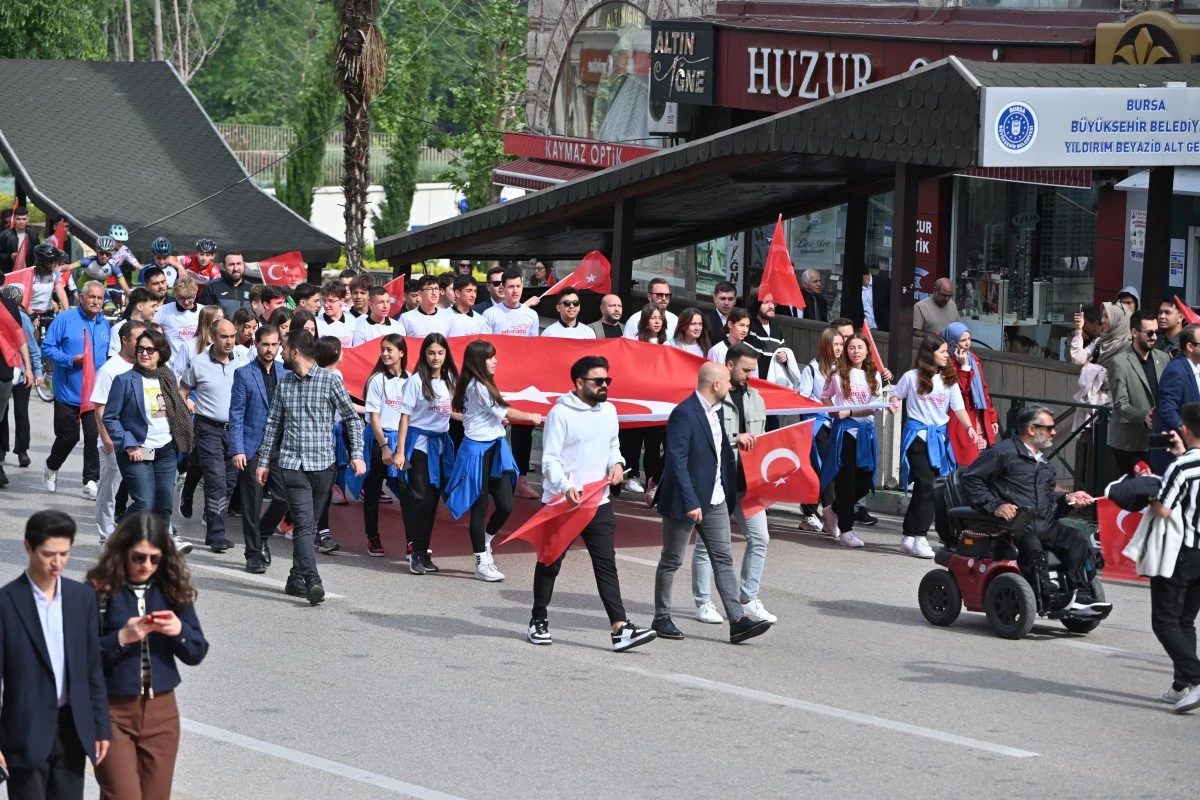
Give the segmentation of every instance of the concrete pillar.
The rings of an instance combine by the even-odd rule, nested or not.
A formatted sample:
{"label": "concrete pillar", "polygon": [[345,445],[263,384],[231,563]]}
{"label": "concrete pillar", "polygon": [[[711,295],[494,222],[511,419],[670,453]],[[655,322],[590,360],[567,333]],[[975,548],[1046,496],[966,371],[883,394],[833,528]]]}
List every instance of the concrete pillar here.
{"label": "concrete pillar", "polygon": [[889,369],[898,374],[906,370],[912,358],[913,294],[916,275],[916,261],[915,240],[917,221],[919,175],[912,165],[898,164],[895,171],[892,280],[890,304],[891,327],[886,357]]}
{"label": "concrete pillar", "polygon": [[1146,216],[1146,237],[1142,277],[1141,296],[1143,304],[1152,302],[1166,291],[1168,284],[1171,216],[1175,167],[1158,167],[1150,170]]}

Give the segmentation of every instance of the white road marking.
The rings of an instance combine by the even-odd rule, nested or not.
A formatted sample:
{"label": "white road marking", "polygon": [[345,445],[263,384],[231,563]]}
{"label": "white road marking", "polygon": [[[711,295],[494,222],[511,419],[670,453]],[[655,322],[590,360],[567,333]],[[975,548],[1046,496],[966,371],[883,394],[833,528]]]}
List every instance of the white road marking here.
{"label": "white road marking", "polygon": [[658,562],[653,560],[632,556],[626,555],[618,552],[614,555],[617,559],[630,562],[653,567],[658,567]]}
{"label": "white road marking", "polygon": [[[243,570],[201,563],[195,560],[189,560],[188,565],[193,570],[204,570],[240,580],[274,588],[282,591],[285,586],[285,582],[259,575],[248,573]],[[334,593],[326,590],[326,598],[333,599],[345,599],[344,595]]]}
{"label": "white road marking", "polygon": [[614,511],[614,516],[622,517],[650,522],[657,522],[661,521],[661,517],[655,516],[646,516]]}
{"label": "white road marking", "polygon": [[1038,753],[941,731],[802,700],[679,673],[660,673],[634,667],[622,667],[627,671],[701,689],[710,690],[821,715],[926,738],[1005,756],[1017,758],[1038,757]]}
{"label": "white road marking", "polygon": [[1128,658],[1158,665],[1173,666],[1170,658],[1164,655],[1157,655],[1133,651],[1076,640],[1055,640],[1056,644],[1113,656]]}
{"label": "white road marking", "polygon": [[309,754],[188,719],[182,717],[181,726],[183,731],[203,736],[331,774],[421,800],[463,800],[456,796],[402,781],[313,755]]}

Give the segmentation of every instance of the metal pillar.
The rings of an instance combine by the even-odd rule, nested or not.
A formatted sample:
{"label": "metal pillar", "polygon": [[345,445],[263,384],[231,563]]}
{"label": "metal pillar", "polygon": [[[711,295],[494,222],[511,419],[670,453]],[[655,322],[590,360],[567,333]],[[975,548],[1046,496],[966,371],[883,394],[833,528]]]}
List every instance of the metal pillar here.
{"label": "metal pillar", "polygon": [[1146,234],[1141,291],[1141,306],[1156,302],[1156,298],[1167,292],[1170,249],[1170,231],[1175,167],[1158,167],[1150,170],[1146,214]]}
{"label": "metal pillar", "polygon": [[869,197],[859,197],[848,200],[842,275],[843,281],[839,316],[853,320],[857,329],[865,318],[862,303],[862,282],[866,269],[865,259],[868,205]]}
{"label": "metal pillar", "polygon": [[899,375],[908,369],[912,359],[913,321],[913,298],[916,264],[915,238],[917,227],[917,216],[919,176],[913,165],[897,164],[895,174],[893,232],[893,258],[890,306],[891,326],[888,339],[887,366],[894,374]]}
{"label": "metal pillar", "polygon": [[619,198],[614,205],[611,258],[611,265],[614,272],[613,292],[623,297],[630,297],[632,292],[633,249],[635,226],[635,201],[631,198]]}

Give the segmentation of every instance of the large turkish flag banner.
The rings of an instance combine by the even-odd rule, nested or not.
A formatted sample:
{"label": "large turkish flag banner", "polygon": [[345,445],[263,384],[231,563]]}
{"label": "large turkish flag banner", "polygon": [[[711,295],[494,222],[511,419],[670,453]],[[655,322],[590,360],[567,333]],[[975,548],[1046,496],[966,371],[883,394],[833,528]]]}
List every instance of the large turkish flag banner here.
{"label": "large turkish flag banner", "polygon": [[819,480],[810,461],[814,422],[810,420],[788,426],[757,436],[752,451],[739,450],[746,481],[746,492],[741,502],[743,513],[748,517],[779,502],[799,503],[817,503],[820,491]]}
{"label": "large turkish flag banner", "polygon": [[291,251],[283,254],[259,261],[259,266],[264,283],[292,288],[298,284],[307,280],[307,270],[300,251]]}
{"label": "large turkish flag banner", "polygon": [[1096,504],[1101,550],[1105,564],[1103,574],[1105,579],[1133,581],[1147,581],[1150,579],[1137,576],[1136,564],[1122,553],[1136,531],[1142,519],[1143,512],[1131,512],[1123,510],[1111,500],[1104,496],[1096,499]]}
{"label": "large turkish flag banner", "polygon": [[[623,428],[664,423],[674,407],[696,389],[698,372],[706,360],[676,348],[623,338],[588,340],[490,335],[454,337],[448,339],[456,365],[461,364],[466,344],[479,338],[491,342],[497,350],[496,384],[504,396],[516,409],[545,415],[560,396],[575,390],[569,376],[571,364],[586,355],[604,356],[610,363],[609,401],[614,405]],[[345,350],[341,371],[350,395],[363,399],[366,380],[379,357],[380,345],[376,340]],[[770,414],[796,414],[812,408],[825,408],[787,388],[754,378],[750,383],[763,397]],[[413,372],[420,356],[421,339],[407,338],[407,371]]]}

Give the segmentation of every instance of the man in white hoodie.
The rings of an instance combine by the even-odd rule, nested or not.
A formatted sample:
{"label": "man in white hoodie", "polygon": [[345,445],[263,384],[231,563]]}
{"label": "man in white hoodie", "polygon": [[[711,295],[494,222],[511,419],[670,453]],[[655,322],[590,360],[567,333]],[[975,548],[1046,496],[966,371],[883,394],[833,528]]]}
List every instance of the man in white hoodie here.
{"label": "man in white hoodie", "polygon": [[[606,478],[610,485],[619,485],[623,478],[623,463],[618,440],[618,420],[616,410],[607,403],[608,361],[603,357],[587,356],[572,364],[571,377],[576,390],[561,397],[546,417],[543,438],[543,502],[549,502],[560,494],[571,507],[580,505],[584,485]],[[627,620],[621,596],[615,560],[615,517],[605,488],[605,495],[593,518],[581,534],[591,558],[599,592],[611,624],[611,640],[614,651],[621,652],[649,642],[658,635],[652,630],[638,628]],[[547,610],[565,554],[549,567],[538,562],[534,575],[534,604],[528,631],[528,641],[540,645],[553,644],[548,627]]]}

